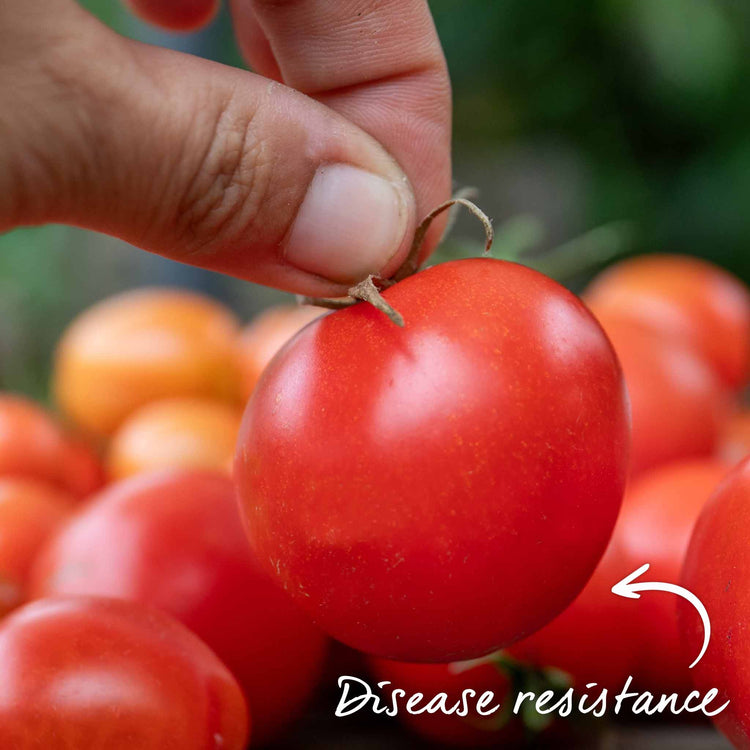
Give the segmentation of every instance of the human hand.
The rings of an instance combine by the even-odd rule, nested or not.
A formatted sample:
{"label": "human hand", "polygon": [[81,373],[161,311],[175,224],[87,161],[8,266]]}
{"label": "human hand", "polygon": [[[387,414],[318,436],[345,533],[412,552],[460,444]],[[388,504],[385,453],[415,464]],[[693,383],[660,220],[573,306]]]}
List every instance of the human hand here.
{"label": "human hand", "polygon": [[[231,0],[237,40],[256,74],[122,38],[71,0],[4,0],[0,5],[0,229],[51,222],[69,223],[116,235],[144,249],[182,261],[299,293],[320,296],[337,296],[369,273],[390,276],[406,257],[417,219],[448,197],[450,186],[450,86],[441,48],[425,0]],[[218,0],[130,0],[137,13],[166,28],[196,26],[210,18]],[[427,238],[426,251],[434,245],[439,227]]]}

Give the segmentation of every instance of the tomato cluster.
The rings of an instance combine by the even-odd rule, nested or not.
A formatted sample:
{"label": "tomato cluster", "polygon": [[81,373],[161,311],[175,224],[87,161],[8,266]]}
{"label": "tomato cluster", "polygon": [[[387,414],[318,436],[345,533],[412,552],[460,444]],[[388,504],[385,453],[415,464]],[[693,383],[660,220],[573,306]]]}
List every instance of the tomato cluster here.
{"label": "tomato cluster", "polygon": [[[332,312],[288,305],[266,311],[244,328],[224,305],[193,292],[153,288],[126,293],[92,306],[68,327],[56,352],[52,388],[56,413],[15,394],[0,397],[0,748],[242,748],[278,739],[326,683],[352,673],[379,684],[386,707],[408,694],[442,710],[402,711],[398,718],[429,741],[474,747],[523,743],[531,730],[567,747],[578,729],[559,719],[509,710],[519,693],[591,684],[615,691],[627,681],[655,695],[718,687],[733,704],[716,722],[739,747],[750,744],[750,676],[736,666],[750,655],[742,636],[750,622],[750,596],[745,580],[743,519],[750,511],[750,463],[731,469],[750,452],[750,431],[741,393],[750,373],[750,294],[738,280],[704,261],[674,256],[651,256],[622,262],[595,279],[580,299],[550,279],[519,264],[485,258],[455,261],[428,268],[382,290],[382,296],[406,321],[402,328],[368,303]],[[651,591],[637,601],[613,595],[612,586],[646,562],[653,580],[683,584],[703,600],[714,620],[714,641],[696,670],[687,669],[700,645],[702,620],[672,594]],[[499,705],[492,717],[481,709],[485,692]],[[328,662],[332,636],[339,662]]]}
{"label": "tomato cluster", "polygon": [[[63,335],[56,356],[52,388],[61,417],[21,396],[0,394],[0,617],[0,667],[4,674],[0,700],[0,747],[6,748],[218,748],[235,750],[272,740],[288,727],[309,702],[323,673],[329,640],[261,569],[246,539],[230,475],[242,410],[241,384],[248,381],[247,336],[228,308],[199,294],[165,289],[146,289],[119,295],[84,312]],[[272,355],[273,343],[264,341],[258,360]]]}

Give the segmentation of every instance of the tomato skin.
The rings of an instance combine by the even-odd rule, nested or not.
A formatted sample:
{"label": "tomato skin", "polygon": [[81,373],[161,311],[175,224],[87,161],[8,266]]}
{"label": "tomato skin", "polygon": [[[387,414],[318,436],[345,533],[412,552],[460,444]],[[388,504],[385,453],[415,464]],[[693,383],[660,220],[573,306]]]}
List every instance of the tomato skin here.
{"label": "tomato skin", "polygon": [[173,397],[199,397],[214,398],[235,403],[238,398],[238,376],[234,350],[238,327],[237,320],[227,308],[206,296],[177,289],[145,288],[119,294],[92,306],[73,321],[61,338],[56,351],[52,387],[56,401],[63,412],[82,429],[100,438],[108,436],[137,408],[152,401]]}
{"label": "tomato skin", "polygon": [[126,0],[126,3],[134,13],[146,21],[172,31],[195,31],[208,24],[215,16],[219,7],[219,0]]}
{"label": "tomato skin", "polygon": [[109,475],[114,480],[153,470],[171,468],[194,468],[226,470],[230,467],[241,419],[241,411],[235,407],[219,401],[191,398],[177,398],[153,402],[138,409],[117,430],[109,444],[106,461]]}
{"label": "tomato skin", "polygon": [[77,499],[49,484],[35,480],[0,477],[0,617],[4,616],[14,608],[26,600],[29,571],[37,553],[49,536],[72,512]]}
{"label": "tomato skin", "polygon": [[738,463],[750,454],[750,409],[743,409],[732,414],[723,425],[719,442],[718,453],[721,458],[732,463]]}
{"label": "tomato skin", "polygon": [[88,598],[60,598],[34,602],[14,612],[0,624],[0,663],[3,675],[0,691],[0,746],[15,750],[83,748],[90,750],[242,750],[247,742],[248,718],[243,696],[233,677],[210,649],[180,624],[162,612],[115,600]]}
{"label": "tomato skin", "polygon": [[656,694],[675,692],[685,697],[692,688],[689,662],[682,648],[677,618],[677,598],[671,593],[646,591],[637,602],[613,595],[610,587],[645,563],[651,566],[641,579],[677,584],[693,528],[704,505],[730,468],[724,462],[710,458],[675,463],[642,474],[628,486],[610,545],[590,581],[571,606],[549,625],[510,649],[514,657],[541,666],[555,666],[571,674],[579,685],[593,680],[612,691],[620,691],[629,675],[633,675],[635,686]]}
{"label": "tomato skin", "polygon": [[244,328],[239,338],[237,350],[241,380],[242,395],[245,400],[249,399],[262,372],[273,357],[294,335],[306,325],[326,312],[324,309],[305,305],[283,305],[266,309]]}
{"label": "tomato skin", "polygon": [[[621,534],[629,560],[630,572],[647,561],[651,565],[643,579],[678,583],[692,532],[702,509],[713,492],[729,471],[729,465],[716,459],[705,459],[672,465],[646,475],[626,492],[623,508],[623,527],[614,533]],[[641,643],[635,675],[639,684],[653,692],[666,693],[677,692],[684,696],[692,689],[691,672],[688,667],[694,657],[688,658],[682,648],[677,617],[677,596],[663,592],[650,592],[641,596],[635,615],[639,630]]]}
{"label": "tomato skin", "polygon": [[[750,457],[736,467],[718,487],[703,510],[693,532],[682,574],[682,584],[703,602],[711,621],[711,639],[705,655],[691,671],[696,688],[702,691],[717,687],[720,696],[711,707],[716,708],[725,700],[730,700],[728,707],[712,719],[736,748],[750,748],[750,673],[747,668],[750,658],[750,642],[745,636],[750,618],[750,566],[748,562],[747,530],[750,523]],[[687,659],[693,659],[700,651],[704,639],[702,623],[689,604],[680,602],[678,606]]]}
{"label": "tomato skin", "polygon": [[720,432],[729,410],[729,402],[726,388],[708,365],[689,348],[679,342],[664,340],[662,336],[635,323],[628,317],[593,306],[592,311],[608,335],[622,366],[630,400],[632,424],[630,471],[633,476],[652,468],[678,460],[711,455],[715,450]]}
{"label": "tomato skin", "polygon": [[[397,718],[424,739],[457,746],[474,747],[520,745],[525,733],[521,723],[510,715],[507,722],[501,725],[500,720],[507,703],[513,701],[510,680],[492,664],[484,663],[463,670],[461,664],[437,664],[407,663],[371,657],[367,660],[369,668],[378,682],[387,681],[392,683],[381,689],[384,704],[391,704],[391,692],[395,689],[405,690],[407,698],[416,693],[422,693],[426,698],[420,705],[426,704],[429,699],[442,692],[448,695],[446,703],[449,707],[461,702],[463,690],[473,689],[477,695],[469,700],[469,715],[465,717],[440,713],[410,714],[402,706]],[[476,701],[487,690],[496,696],[491,705],[501,704],[501,710],[490,716],[482,716],[475,711]]]}
{"label": "tomato skin", "polygon": [[603,332],[578,299],[551,280],[527,268],[493,259],[471,259],[434,266],[388,289],[383,296],[406,318],[402,329],[368,305],[358,305],[326,316],[308,325],[271,361],[247,407],[234,468],[249,536],[261,561],[328,633],[361,651],[405,661],[451,661],[484,655],[535,630],[562,610],[581,589],[605,548],[619,508],[627,466],[628,418],[620,367]]}
{"label": "tomato skin", "polygon": [[650,254],[629,259],[610,267],[594,280],[583,296],[585,301],[610,312],[628,316],[641,325],[673,341],[679,341],[693,349],[709,363],[728,386],[737,390],[745,384],[750,373],[750,293],[740,280],[714,264],[694,257],[662,254]]}
{"label": "tomato skin", "polygon": [[569,675],[578,686],[593,682],[611,692],[619,692],[627,676],[633,673],[635,657],[640,643],[637,629],[631,609],[624,600],[611,594],[611,586],[634,569],[629,569],[622,545],[615,531],[609,546],[591,578],[582,591],[566,609],[548,624],[530,636],[512,645],[507,651],[515,658],[537,668],[554,667]]}
{"label": "tomato skin", "polygon": [[320,676],[325,656],[326,639],[256,564],[243,533],[231,480],[217,472],[176,470],[142,475],[112,485],[56,534],[37,559],[32,572],[31,595],[76,594],[116,596],[156,606],[181,620],[210,646],[235,675],[245,691],[254,720],[253,735],[260,742],[279,731],[301,709]]}
{"label": "tomato skin", "polygon": [[10,476],[32,478],[46,481],[78,497],[85,497],[103,484],[103,472],[95,453],[79,438],[69,433],[45,410],[29,399],[14,394],[2,393],[0,397],[0,476]]}

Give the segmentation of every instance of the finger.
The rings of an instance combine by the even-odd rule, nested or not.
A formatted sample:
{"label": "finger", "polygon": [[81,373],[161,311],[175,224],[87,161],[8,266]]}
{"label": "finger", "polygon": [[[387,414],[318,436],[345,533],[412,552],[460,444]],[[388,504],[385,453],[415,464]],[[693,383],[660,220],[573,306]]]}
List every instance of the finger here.
{"label": "finger", "polygon": [[250,2],[238,2],[233,5],[233,15],[235,27],[238,31],[236,37],[239,48],[247,64],[257,73],[271,79],[282,82],[282,75],[269,41],[259,24]]}
{"label": "finger", "polygon": [[219,7],[219,0],[125,0],[125,4],[138,16],[148,22],[168,30],[177,31],[194,31],[208,24],[215,16]]}
{"label": "finger", "polygon": [[[299,293],[318,295],[339,294],[369,273],[392,274],[406,255],[415,224],[414,200],[408,182],[394,160],[375,140],[337,114],[301,94],[253,74],[200,59],[121,39],[76,7],[75,20],[55,18],[54,43],[43,47],[44,55],[38,55],[39,41],[20,45],[39,70],[37,79],[19,87],[12,110],[21,116],[1,146],[10,155],[8,171],[0,171],[0,225],[48,222],[74,223],[116,235],[156,253]],[[0,86],[0,113],[9,108]]]}
{"label": "finger", "polygon": [[[263,47],[265,38],[284,83],[315,98],[339,112],[375,137],[397,160],[411,181],[415,191],[419,216],[423,216],[449,196],[451,183],[450,162],[450,87],[443,53],[425,0],[231,0],[239,42],[257,68],[262,71],[268,59]],[[439,223],[429,236],[427,246],[434,243],[440,229]]]}

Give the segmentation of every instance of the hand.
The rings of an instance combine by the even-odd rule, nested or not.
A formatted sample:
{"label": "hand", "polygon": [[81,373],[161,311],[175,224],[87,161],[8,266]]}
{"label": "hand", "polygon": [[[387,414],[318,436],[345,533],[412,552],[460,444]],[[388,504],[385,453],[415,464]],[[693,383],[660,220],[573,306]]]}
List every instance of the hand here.
{"label": "hand", "polygon": [[[425,0],[232,0],[238,43],[259,75],[125,39],[104,26],[72,0],[3,0],[0,4],[0,229],[50,222],[69,223],[112,234],[157,254],[299,293],[322,296],[339,295],[370,272],[390,276],[407,254],[417,219],[448,197],[450,186],[450,88],[443,56]],[[131,0],[136,11],[163,26],[195,25],[210,18],[216,0]],[[426,243],[426,252],[436,243],[437,226]]]}

